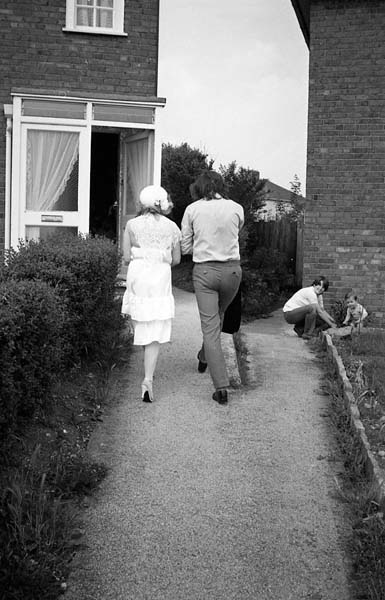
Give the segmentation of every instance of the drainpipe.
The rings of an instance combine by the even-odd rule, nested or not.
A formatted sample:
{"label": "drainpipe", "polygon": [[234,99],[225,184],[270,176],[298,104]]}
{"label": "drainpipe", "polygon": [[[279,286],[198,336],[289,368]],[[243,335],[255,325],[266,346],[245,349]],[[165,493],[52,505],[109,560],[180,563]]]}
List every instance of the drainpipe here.
{"label": "drainpipe", "polygon": [[5,249],[9,249],[10,245],[10,226],[11,204],[11,168],[12,146],[12,126],[13,104],[4,104],[4,112],[6,119],[6,152],[5,156],[6,160],[5,173],[5,229],[4,233]]}

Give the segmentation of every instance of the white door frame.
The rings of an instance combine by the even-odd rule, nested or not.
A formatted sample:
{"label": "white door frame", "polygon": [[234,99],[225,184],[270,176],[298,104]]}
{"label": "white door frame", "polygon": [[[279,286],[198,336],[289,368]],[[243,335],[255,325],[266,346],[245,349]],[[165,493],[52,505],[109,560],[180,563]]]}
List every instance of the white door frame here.
{"label": "white door frame", "polygon": [[[155,119],[156,109],[163,107],[166,102],[162,99],[157,99],[153,101],[93,99],[81,97],[58,96],[50,95],[13,93],[12,137],[12,160],[6,160],[6,164],[12,165],[8,174],[11,188],[7,202],[6,210],[10,216],[10,235],[6,237],[6,248],[11,246],[16,248],[20,240],[25,234],[25,225],[28,218],[33,217],[33,224],[42,224],[41,214],[35,215],[27,214],[25,210],[26,170],[25,140],[26,132],[29,128],[41,128],[54,130],[79,131],[79,202],[77,214],[71,216],[77,219],[78,232],[89,233],[89,211],[91,148],[92,127],[96,126],[108,129],[113,127],[122,130],[126,129],[149,130],[149,135],[153,138],[152,155],[149,161],[152,171],[151,178],[154,183],[159,184],[161,177],[161,142],[155,131]],[[78,102],[85,106],[84,118],[62,118],[39,116],[26,116],[22,113],[23,99],[31,99],[43,102],[73,103]],[[98,104],[107,104],[113,107],[118,105],[127,108],[139,106],[153,111],[153,122],[103,121],[93,119],[94,108]],[[69,224],[70,215],[60,211],[54,211],[59,212],[58,217],[66,217],[66,223]]]}

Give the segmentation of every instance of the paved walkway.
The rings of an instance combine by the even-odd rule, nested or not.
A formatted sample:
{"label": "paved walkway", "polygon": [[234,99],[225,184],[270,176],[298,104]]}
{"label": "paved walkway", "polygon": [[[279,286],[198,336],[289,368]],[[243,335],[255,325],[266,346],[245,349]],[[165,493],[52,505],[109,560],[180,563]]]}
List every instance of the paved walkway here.
{"label": "paved walkway", "polygon": [[196,354],[200,344],[199,319],[193,294],[175,290],[177,303],[173,342],[163,349],[155,382],[156,402],[150,405],[140,402],[141,351],[134,352],[126,370],[115,383],[113,393],[117,397],[104,421],[90,442],[90,452],[112,468],[86,513],[86,549],[77,556],[65,600],[349,600],[348,570],[344,547],[346,539],[344,504],[339,500],[334,479],[342,469],[330,430],[328,398],[319,392],[320,374],[319,367],[306,342],[296,337],[277,312],[272,318],[255,321],[241,329],[249,352],[251,384],[232,391],[228,406],[220,406],[211,399],[212,389],[209,375],[197,373]]}

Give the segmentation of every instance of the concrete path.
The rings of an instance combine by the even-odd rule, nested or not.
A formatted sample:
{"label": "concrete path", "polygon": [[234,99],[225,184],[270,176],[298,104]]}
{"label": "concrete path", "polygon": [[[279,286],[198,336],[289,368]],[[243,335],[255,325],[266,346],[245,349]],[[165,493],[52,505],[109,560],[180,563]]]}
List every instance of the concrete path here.
{"label": "concrete path", "polygon": [[328,398],[320,393],[320,369],[306,342],[296,337],[278,312],[270,319],[256,321],[242,328],[244,340],[249,350],[250,384],[231,392],[228,406],[220,406],[211,399],[212,389],[209,375],[197,373],[196,354],[200,344],[199,319],[193,294],[176,290],[177,310],[172,343],[163,349],[155,382],[156,402],[149,405],[141,402],[142,357],[141,350],[134,353],[124,373],[114,383],[115,400],[104,422],[94,434],[90,444],[90,453],[110,466],[111,470],[86,512],[85,524],[87,548],[78,554],[65,598],[75,600],[349,600],[349,569],[344,547],[346,540],[344,505],[338,497],[335,479],[342,469],[330,430]]}

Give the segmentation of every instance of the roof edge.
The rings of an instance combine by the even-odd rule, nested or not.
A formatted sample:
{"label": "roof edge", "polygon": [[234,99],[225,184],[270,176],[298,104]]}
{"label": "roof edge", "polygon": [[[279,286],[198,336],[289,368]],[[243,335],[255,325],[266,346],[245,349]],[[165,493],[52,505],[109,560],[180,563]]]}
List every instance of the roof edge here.
{"label": "roof edge", "polygon": [[13,87],[11,90],[11,96],[44,96],[48,98],[86,101],[119,103],[134,104],[146,104],[155,106],[164,106],[166,103],[166,98],[154,96],[140,96],[117,94],[113,93],[109,94],[96,92],[92,93],[80,91],[57,89],[59,90],[50,90],[30,88],[25,88]]}
{"label": "roof edge", "polygon": [[310,0],[291,0],[292,5],[294,9],[301,29],[308,47],[310,46]]}

